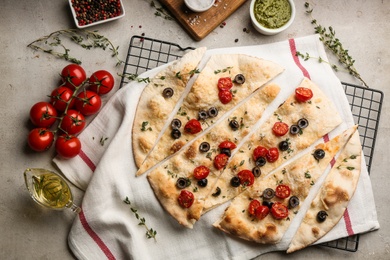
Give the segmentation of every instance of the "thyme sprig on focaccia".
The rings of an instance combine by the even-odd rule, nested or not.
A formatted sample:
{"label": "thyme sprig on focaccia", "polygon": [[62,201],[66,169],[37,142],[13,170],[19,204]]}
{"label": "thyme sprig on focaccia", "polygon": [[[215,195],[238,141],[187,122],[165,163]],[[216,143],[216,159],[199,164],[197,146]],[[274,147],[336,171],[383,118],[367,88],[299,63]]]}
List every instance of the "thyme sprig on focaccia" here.
{"label": "thyme sprig on focaccia", "polygon": [[212,55],[198,76],[187,96],[184,99],[177,113],[174,118],[179,124],[172,123],[172,126],[167,128],[156,145],[145,160],[136,174],[140,175],[160,161],[180,150],[186,144],[215,123],[223,115],[259,88],[282,72],[283,68],[273,62],[250,56],[241,54],[217,54]]}

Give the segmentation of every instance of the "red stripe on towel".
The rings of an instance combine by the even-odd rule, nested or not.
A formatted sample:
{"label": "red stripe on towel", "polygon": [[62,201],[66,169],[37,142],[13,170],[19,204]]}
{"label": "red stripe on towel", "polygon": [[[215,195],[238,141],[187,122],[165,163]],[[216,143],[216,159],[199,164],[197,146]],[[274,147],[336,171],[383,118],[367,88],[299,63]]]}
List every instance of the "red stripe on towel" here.
{"label": "red stripe on towel", "polygon": [[92,161],[83,151],[82,149],[79,154],[79,155],[81,158],[87,165],[92,171],[93,172],[95,171],[96,167],[94,163]]}
{"label": "red stripe on towel", "polygon": [[114,260],[115,258],[111,251],[109,249],[101,239],[93,230],[86,219],[84,213],[82,209],[81,212],[79,214],[79,218],[82,225],[85,230],[88,234],[96,243],[103,252],[107,257],[109,259],[110,259]]}
{"label": "red stripe on towel", "polygon": [[348,208],[347,208],[344,213],[343,218],[344,216],[344,220],[346,224],[346,229],[349,236],[351,236],[355,234],[353,230],[351,220],[349,215]]}

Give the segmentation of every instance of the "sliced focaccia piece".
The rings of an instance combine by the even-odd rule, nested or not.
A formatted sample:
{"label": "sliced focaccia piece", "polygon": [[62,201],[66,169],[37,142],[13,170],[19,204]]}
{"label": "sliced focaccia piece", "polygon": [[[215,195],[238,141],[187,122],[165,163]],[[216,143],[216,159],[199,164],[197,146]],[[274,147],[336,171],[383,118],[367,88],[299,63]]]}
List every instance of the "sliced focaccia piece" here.
{"label": "sliced focaccia piece", "polygon": [[331,230],[341,219],[356,189],[361,170],[362,150],[358,131],[356,131],[341,153],[332,169],[326,178],[319,191],[309,208],[290,244],[287,252],[291,253],[312,244],[321,238]]}
{"label": "sliced focaccia piece", "polygon": [[283,68],[273,62],[264,60],[259,58],[240,54],[218,54],[212,56],[199,74],[190,91],[183,101],[174,119],[180,121],[181,125],[175,125],[171,128],[167,128],[136,174],[140,175],[160,161],[181,149],[185,144],[210,127],[224,114],[238,104],[256,90],[283,71]]}
{"label": "sliced focaccia piece", "polygon": [[[271,84],[255,92],[248,100],[233,111],[206,133],[198,138],[166,161],[152,169],[148,175],[148,179],[157,197],[165,209],[182,225],[191,228],[199,218],[203,209],[203,201],[213,185],[212,181],[217,179],[217,172],[209,169],[214,169],[213,161],[211,157],[214,152],[224,148],[223,146],[233,147],[249,133],[250,129],[261,117],[268,104],[272,102],[281,89],[276,84]],[[195,200],[190,207],[186,208],[186,205],[179,203],[178,199],[183,191],[184,195],[180,196],[192,196]]]}
{"label": "sliced focaccia piece", "polygon": [[277,171],[264,178],[259,182],[248,188],[238,196],[234,198],[230,206],[226,209],[222,218],[213,225],[223,231],[249,241],[265,244],[274,244],[280,241],[288,228],[299,209],[301,204],[307,197],[311,188],[325,171],[336,154],[348,141],[352,134],[357,130],[355,126],[326,143],[319,144],[311,151]]}
{"label": "sliced focaccia piece", "polygon": [[271,115],[269,119],[252,134],[244,144],[239,147],[239,151],[234,155],[218,180],[214,189],[221,190],[221,196],[209,196],[205,202],[205,212],[233,198],[243,191],[248,186],[247,179],[253,177],[249,175],[243,177],[241,171],[250,171],[254,172],[256,176],[260,175],[266,175],[290,159],[295,155],[307,148],[338,126],[342,121],[334,105],[318,87],[306,77],[295,90],[295,92]]}
{"label": "sliced focaccia piece", "polygon": [[198,65],[206,51],[206,47],[202,47],[187,53],[180,59],[176,61],[164,69],[151,79],[144,89],[139,99],[132,130],[132,144],[135,163],[139,167],[156,142],[158,136],[170,114],[174,108],[183,93],[190,78],[195,72]]}

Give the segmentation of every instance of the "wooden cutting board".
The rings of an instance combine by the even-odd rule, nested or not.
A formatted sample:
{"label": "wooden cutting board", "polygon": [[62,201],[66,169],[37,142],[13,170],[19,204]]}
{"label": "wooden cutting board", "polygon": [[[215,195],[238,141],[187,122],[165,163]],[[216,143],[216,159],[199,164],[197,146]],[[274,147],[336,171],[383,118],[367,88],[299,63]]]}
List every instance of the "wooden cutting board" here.
{"label": "wooden cutting board", "polygon": [[189,10],[186,6],[183,0],[159,0],[172,14],[194,39],[198,41],[202,40],[205,37],[217,27],[244,3],[248,0],[216,0],[214,5],[208,10],[204,12],[200,13],[196,13]]}

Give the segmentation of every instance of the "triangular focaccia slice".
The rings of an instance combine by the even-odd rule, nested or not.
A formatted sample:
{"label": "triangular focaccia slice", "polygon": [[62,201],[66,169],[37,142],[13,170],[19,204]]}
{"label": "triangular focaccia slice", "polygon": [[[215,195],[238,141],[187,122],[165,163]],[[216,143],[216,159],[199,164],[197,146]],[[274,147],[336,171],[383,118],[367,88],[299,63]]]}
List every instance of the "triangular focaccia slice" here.
{"label": "triangular focaccia slice", "polygon": [[187,53],[181,58],[173,63],[153,77],[145,87],[140,97],[137,108],[133,125],[132,134],[132,144],[135,163],[139,167],[157,140],[158,136],[170,114],[174,108],[185,89],[188,82],[191,77],[195,72],[198,65],[206,51],[206,47],[202,47]]}
{"label": "triangular focaccia slice", "polygon": [[[218,54],[212,56],[198,76],[186,98],[184,100],[174,119],[181,121],[181,126],[174,130],[171,127],[167,128],[161,138],[146,159],[136,174],[140,175],[160,161],[179,150],[188,142],[197,136],[200,132],[205,130],[209,127],[225,113],[231,109],[260,87],[283,71],[282,67],[272,62],[242,54]],[[227,103],[223,103],[219,96],[222,92],[218,86],[218,82],[221,78],[225,78],[228,82],[233,83],[231,88],[224,84],[219,85],[232,95],[232,100]],[[189,125],[197,125],[197,131],[187,130]],[[173,137],[173,131],[180,131],[180,134]],[[235,80],[235,78],[238,74],[243,75]]]}
{"label": "triangular focaccia slice", "polygon": [[[231,204],[225,211],[221,219],[213,225],[219,229],[246,240],[264,244],[274,244],[280,241],[293,220],[301,205],[309,194],[311,188],[326,169],[331,161],[339,150],[344,146],[351,136],[357,130],[355,126],[326,143],[319,144],[311,151],[274,173],[247,189],[238,196],[234,198]],[[271,194],[265,189],[272,189],[275,194],[273,198],[267,198],[265,194]],[[319,149],[325,152],[324,158],[320,159],[314,155],[318,154]],[[262,220],[262,214],[258,213],[268,211],[269,213]],[[286,189],[289,189],[290,193],[285,193]]]}
{"label": "triangular focaccia slice", "polygon": [[[247,184],[236,187],[231,185],[232,178],[237,178],[238,173],[243,170],[252,170],[258,165],[262,165],[261,159],[265,165],[257,167],[263,176],[275,169],[297,154],[310,146],[320,138],[324,136],[340,124],[342,121],[334,105],[316,85],[306,77],[295,90],[310,89],[313,94],[311,99],[304,102],[297,101],[297,94],[293,93],[273,114],[260,128],[256,130],[244,144],[240,146],[239,151],[234,155],[216,184],[215,189],[221,190],[220,196],[209,196],[205,202],[205,212],[233,198],[243,191]],[[274,132],[273,127],[281,122],[291,128],[296,128],[297,124],[302,125],[294,135],[289,132],[282,136],[277,136]],[[271,155],[275,152],[279,154],[278,158],[272,156],[274,161],[269,160],[259,153],[262,149],[262,147],[267,149]],[[288,145],[284,150],[280,149],[281,141]],[[299,122],[302,118],[303,122]]]}
{"label": "triangular focaccia slice", "polygon": [[[280,88],[272,83],[257,91],[244,103],[235,110],[225,119],[217,123],[209,132],[195,140],[187,147],[183,149],[170,158],[165,162],[153,169],[148,175],[148,179],[157,197],[164,208],[181,224],[192,229],[193,225],[199,218],[203,209],[203,205],[202,201],[207,195],[213,185],[212,180],[217,178],[217,176],[210,176],[206,179],[210,182],[200,186],[193,174],[194,169],[199,166],[204,166],[208,168],[213,168],[213,162],[210,156],[211,151],[217,150],[220,143],[227,140],[234,142],[238,142],[248,134],[251,128],[261,117],[268,104],[272,102],[279,92]],[[184,188],[192,193],[196,198],[194,204],[189,208],[182,208],[178,202],[178,198],[181,191],[177,186],[179,178],[185,178],[184,186],[187,186],[187,180],[191,182],[189,186]],[[232,127],[231,121],[236,120],[240,123],[238,128]]]}
{"label": "triangular focaccia slice", "polygon": [[358,131],[356,131],[341,153],[331,171],[326,178],[313,202],[307,212],[287,251],[289,253],[299,250],[317,241],[330,231],[339,221],[343,215],[356,189],[361,170],[362,150]]}

